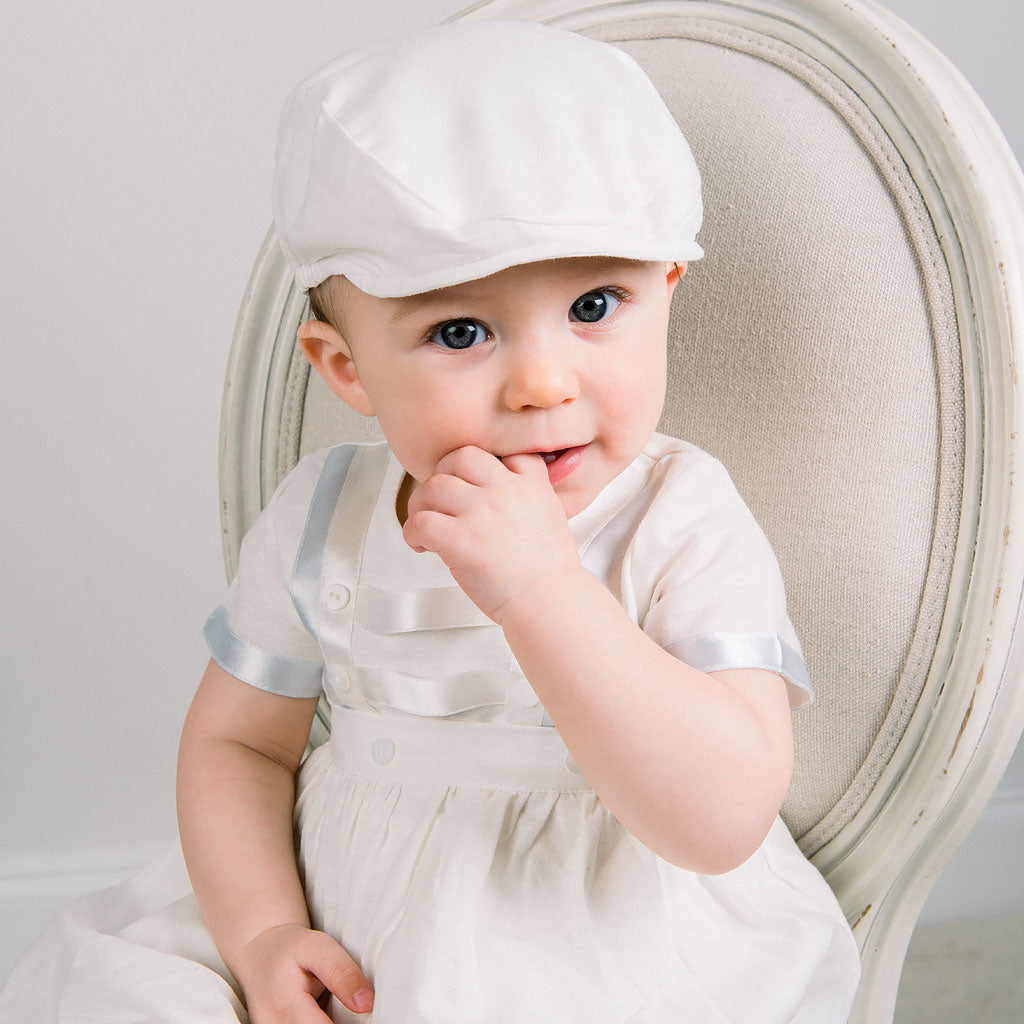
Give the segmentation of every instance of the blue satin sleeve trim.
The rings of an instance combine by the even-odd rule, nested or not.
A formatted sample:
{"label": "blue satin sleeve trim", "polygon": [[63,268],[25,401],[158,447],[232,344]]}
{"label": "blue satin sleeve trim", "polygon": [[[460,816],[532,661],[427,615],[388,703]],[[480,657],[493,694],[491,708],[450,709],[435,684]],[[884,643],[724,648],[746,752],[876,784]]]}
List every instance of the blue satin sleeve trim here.
{"label": "blue satin sleeve trim", "polygon": [[320,662],[274,655],[237,636],[231,629],[226,608],[222,605],[211,614],[204,627],[204,636],[212,658],[223,669],[242,681],[259,689],[283,696],[299,698],[318,697],[323,689],[323,667]]}
{"label": "blue satin sleeve trim", "polygon": [[707,673],[741,668],[762,669],[782,675],[790,685],[790,702],[793,707],[805,706],[813,702],[813,688],[802,656],[775,634],[753,633],[705,633],[691,637],[673,646],[671,653],[693,667]]}

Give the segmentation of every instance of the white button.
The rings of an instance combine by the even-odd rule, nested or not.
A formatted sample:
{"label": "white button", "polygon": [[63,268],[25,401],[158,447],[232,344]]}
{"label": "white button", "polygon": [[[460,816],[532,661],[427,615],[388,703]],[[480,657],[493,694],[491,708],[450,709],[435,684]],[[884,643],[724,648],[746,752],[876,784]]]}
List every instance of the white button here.
{"label": "white button", "polygon": [[332,584],[327,587],[325,598],[325,603],[330,610],[340,610],[346,607],[350,601],[351,595],[350,590],[342,584]]}
{"label": "white button", "polygon": [[346,693],[351,687],[351,680],[348,672],[344,669],[336,669],[328,670],[328,680],[331,686],[336,693]]}
{"label": "white button", "polygon": [[371,751],[371,758],[379,765],[386,765],[393,759],[395,752],[395,745],[392,740],[383,737],[378,739],[372,744]]}
{"label": "white button", "polygon": [[569,769],[573,772],[578,774],[580,773],[580,769],[570,753],[566,757],[566,764]]}

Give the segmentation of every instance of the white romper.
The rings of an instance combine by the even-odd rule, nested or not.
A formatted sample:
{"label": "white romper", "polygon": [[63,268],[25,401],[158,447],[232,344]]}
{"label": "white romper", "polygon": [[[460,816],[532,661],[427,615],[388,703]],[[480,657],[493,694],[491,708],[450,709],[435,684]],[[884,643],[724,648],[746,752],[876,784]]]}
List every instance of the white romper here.
{"label": "white romper", "polygon": [[[359,1017],[332,1001],[334,1020],[403,1024],[839,1024],[847,1020],[860,966],[851,932],[829,887],[799,851],[780,819],[750,860],[727,874],[705,877],[670,865],[643,846],[612,817],[582,777],[496,626],[468,600],[437,555],[415,553],[405,544],[394,508],[403,470],[385,444],[340,446],[309,455],[284,481],[243,542],[238,575],[206,629],[212,656],[238,679],[292,697],[326,693],[332,709],[331,738],[308,757],[299,774],[296,813],[299,861],[314,925],[336,937],[361,965],[376,989],[373,1015]],[[690,444],[655,434],[641,455],[569,524],[583,561],[657,643],[699,669],[764,668],[785,675],[794,707],[810,700],[810,687],[786,608],[781,576],[768,543],[719,463]],[[201,921],[176,850],[133,882],[69,908],[19,967],[0,1001],[0,1021],[234,1022],[246,1016]],[[39,984],[59,985],[59,1014],[41,1012]]]}

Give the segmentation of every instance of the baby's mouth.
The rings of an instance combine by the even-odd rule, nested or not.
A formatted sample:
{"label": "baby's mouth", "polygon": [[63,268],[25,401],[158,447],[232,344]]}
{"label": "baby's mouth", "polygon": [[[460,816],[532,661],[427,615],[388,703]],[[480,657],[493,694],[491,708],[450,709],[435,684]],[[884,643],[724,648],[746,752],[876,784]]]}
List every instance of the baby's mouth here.
{"label": "baby's mouth", "polygon": [[[526,455],[539,455],[543,460],[545,465],[549,467],[561,460],[564,461],[566,457],[573,457],[576,453],[580,453],[588,446],[585,444],[549,451],[535,450],[525,450],[518,454]],[[503,460],[512,456],[511,455],[498,457]]]}
{"label": "baby's mouth", "polygon": [[568,449],[559,450],[550,452],[540,452],[545,464],[549,465],[558,459],[561,455],[565,453]]}

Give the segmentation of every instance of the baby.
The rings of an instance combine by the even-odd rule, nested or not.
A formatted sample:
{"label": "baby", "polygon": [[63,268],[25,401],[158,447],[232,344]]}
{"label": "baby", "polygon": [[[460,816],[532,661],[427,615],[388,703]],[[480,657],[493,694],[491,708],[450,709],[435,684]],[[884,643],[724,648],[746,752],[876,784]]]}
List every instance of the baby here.
{"label": "baby", "polygon": [[[774,555],[722,466],[691,444],[656,433],[665,396],[668,310],[689,261],[699,258],[700,176],[675,121],[637,64],[616,48],[552,28],[508,22],[460,22],[342,57],[302,83],[286,105],[279,142],[274,225],[314,315],[297,332],[304,353],[335,396],[379,422],[387,443],[331,447],[305,458],[283,482],[243,542],[237,578],[205,629],[212,657],[182,732],[178,813],[191,890],[171,863],[89,909],[61,997],[76,1019],[250,1021],[259,1024],[373,1019],[377,1024],[698,1022],[838,1024],[846,1019],[858,978],[858,953],[837,901],[777,818],[793,765],[790,711],[811,695]],[[53,941],[11,984],[26,1019],[45,1020],[26,993],[58,958]],[[332,706],[331,739],[302,762],[310,724],[322,692]]]}

